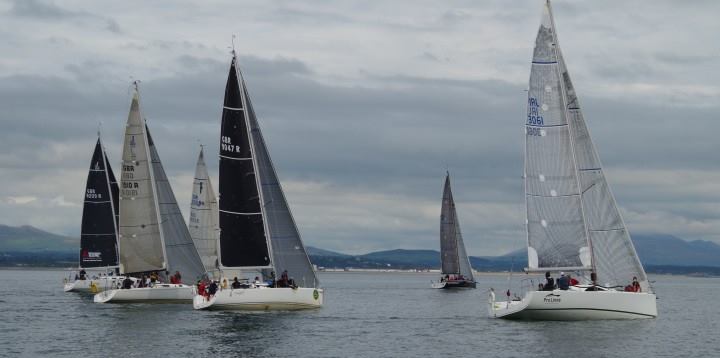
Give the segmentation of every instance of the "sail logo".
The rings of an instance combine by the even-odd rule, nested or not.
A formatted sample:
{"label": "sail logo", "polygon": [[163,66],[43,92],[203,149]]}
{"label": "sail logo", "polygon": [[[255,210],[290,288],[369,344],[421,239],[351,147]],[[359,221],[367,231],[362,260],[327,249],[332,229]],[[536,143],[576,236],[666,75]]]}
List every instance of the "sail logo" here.
{"label": "sail logo", "polygon": [[98,262],[102,261],[102,259],[101,252],[91,252],[86,249],[81,252],[82,260],[86,262]]}
{"label": "sail logo", "polygon": [[94,168],[94,170],[101,170],[99,164],[99,162],[96,162]]}
{"label": "sail logo", "polygon": [[135,138],[135,136],[131,136],[131,139],[129,145],[131,158],[134,160],[136,157],[135,151],[136,145],[137,144]]}
{"label": "sail logo", "polygon": [[543,300],[544,303],[554,304],[562,302],[559,294],[555,294],[549,293],[551,294],[546,295]]}

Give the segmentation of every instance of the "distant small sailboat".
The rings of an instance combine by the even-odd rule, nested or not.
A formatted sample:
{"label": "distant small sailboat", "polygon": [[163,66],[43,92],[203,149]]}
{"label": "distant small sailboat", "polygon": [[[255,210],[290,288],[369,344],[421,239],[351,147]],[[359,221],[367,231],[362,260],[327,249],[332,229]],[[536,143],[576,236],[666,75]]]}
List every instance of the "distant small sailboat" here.
{"label": "distant small sailboat", "polygon": [[208,295],[202,293],[195,296],[193,303],[195,309],[258,310],[290,310],[321,307],[324,293],[321,288],[299,234],[272,163],[234,53],[233,54],[225,91],[221,130],[219,174],[219,269],[225,273],[229,270],[239,270],[252,281],[234,282],[235,277],[225,277],[234,284]]}
{"label": "distant small sailboat", "polygon": [[448,171],[445,180],[441,210],[440,231],[441,259],[442,277],[440,281],[432,283],[432,287],[440,289],[457,288],[475,288],[476,286],[474,279],[470,262],[465,249],[455,205],[451,190],[450,176]]}
{"label": "distant small sailboat", "polygon": [[116,302],[191,302],[193,294],[193,286],[180,283],[167,283],[174,272],[180,272],[184,282],[193,283],[205,275],[205,270],[178,206],[145,120],[140,114],[139,93],[136,85],[126,128],[124,145],[119,210],[119,261],[121,274],[137,277],[146,273],[157,272],[162,281],[148,287],[108,290],[95,295],[94,301],[98,303]]}
{"label": "distant small sailboat", "polygon": [[201,147],[197,162],[194,180],[189,223],[188,227],[192,238],[200,256],[205,269],[214,279],[220,279],[218,268],[218,237],[219,233],[218,212],[218,205],[216,195],[210,180],[204,158],[203,148]]}
{"label": "distant small sailboat", "polygon": [[[548,279],[541,291],[531,283],[522,298],[511,299],[509,289],[506,300],[496,300],[494,292],[490,293],[489,312],[491,317],[514,319],[545,320],[573,320],[653,318],[657,316],[656,299],[604,175],[601,164],[583,117],[580,106],[559,46],[549,0],[544,5],[544,12],[536,40],[531,70],[526,126],[525,181],[527,219],[528,272],[553,272],[574,273],[581,281],[574,285],[566,275],[558,287]],[[634,278],[638,279],[636,286],[625,286]]]}
{"label": "distant small sailboat", "polygon": [[[111,274],[118,268],[117,233],[118,207],[118,185],[104,149],[99,131],[98,137],[88,173],[84,198],[81,232],[79,263],[79,272],[74,279],[66,280],[64,287],[64,292],[73,292],[96,293],[107,287],[114,287],[125,277],[119,277]],[[95,270],[89,274],[87,270]]]}

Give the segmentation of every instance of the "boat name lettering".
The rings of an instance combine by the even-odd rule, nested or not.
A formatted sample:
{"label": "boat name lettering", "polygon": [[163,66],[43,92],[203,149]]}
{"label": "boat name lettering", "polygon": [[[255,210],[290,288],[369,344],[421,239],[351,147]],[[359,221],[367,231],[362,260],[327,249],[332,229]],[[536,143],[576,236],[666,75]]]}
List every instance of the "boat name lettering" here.
{"label": "boat name lettering", "polygon": [[102,199],[102,194],[100,193],[96,193],[94,188],[87,188],[86,191],[86,198],[89,199]]}
{"label": "boat name lettering", "polygon": [[544,303],[560,303],[561,301],[560,295],[554,294],[551,293],[551,294],[546,295],[543,300]]}
{"label": "boat name lettering", "polygon": [[544,125],[544,121],[543,117],[539,113],[539,104],[536,98],[532,97],[529,97],[528,102],[528,114],[527,120],[528,124],[533,125],[540,125],[540,126]]}

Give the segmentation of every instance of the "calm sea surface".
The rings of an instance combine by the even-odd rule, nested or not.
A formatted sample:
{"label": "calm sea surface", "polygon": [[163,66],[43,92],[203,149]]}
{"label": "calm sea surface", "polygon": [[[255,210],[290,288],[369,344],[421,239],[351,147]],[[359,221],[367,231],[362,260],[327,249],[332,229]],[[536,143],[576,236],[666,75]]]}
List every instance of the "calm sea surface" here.
{"label": "calm sea surface", "polygon": [[0,270],[0,356],[38,357],[184,357],[207,356],[274,357],[638,357],[720,357],[720,279],[661,276],[653,277],[658,297],[658,319],[630,321],[561,322],[516,322],[486,318],[487,288],[506,289],[507,281],[502,275],[479,276],[479,289],[456,292],[430,289],[430,282],[437,274],[403,273],[321,273],[320,277],[326,290],[325,305],[322,309],[296,312],[247,313],[194,311],[190,305],[106,305],[94,304],[91,297],[62,292],[62,271],[36,271]]}

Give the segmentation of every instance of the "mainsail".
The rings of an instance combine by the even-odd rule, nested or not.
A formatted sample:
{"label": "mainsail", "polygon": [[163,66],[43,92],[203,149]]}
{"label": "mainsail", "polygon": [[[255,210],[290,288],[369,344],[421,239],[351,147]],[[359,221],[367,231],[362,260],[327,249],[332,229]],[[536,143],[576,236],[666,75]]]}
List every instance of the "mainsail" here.
{"label": "mainsail", "polygon": [[222,118],[219,169],[219,192],[220,260],[220,267],[225,268],[271,268],[271,258],[265,224],[262,213],[255,154],[252,145],[244,98],[241,93],[239,77],[236,68],[236,58],[233,59],[226,86]]}
{"label": "mainsail", "polygon": [[201,147],[200,153],[198,158],[193,185],[193,189],[189,222],[188,227],[192,238],[203,263],[205,270],[209,272],[217,270],[218,262],[217,242],[219,230],[218,221],[218,206],[216,197],[209,177],[204,159],[203,148]]}
{"label": "mainsail", "polygon": [[647,277],[636,253],[614,199],[603,173],[601,164],[582,114],[580,105],[559,47],[549,0],[545,7],[541,25],[537,35],[531,70],[526,127],[526,151],[525,172],[529,269],[576,269],[597,272],[600,282],[612,285],[622,285],[637,277],[644,289],[648,289]]}
{"label": "mainsail", "polygon": [[458,274],[462,275],[468,280],[473,281],[472,269],[467,255],[465,249],[455,205],[451,190],[449,172],[445,179],[441,211],[440,233],[442,274]]}
{"label": "mainsail", "polygon": [[117,204],[118,188],[99,135],[91,161],[87,179],[82,219],[80,249],[80,268],[105,267],[118,267],[117,238]]}
{"label": "mainsail", "polygon": [[[220,156],[220,260],[222,265],[228,267],[226,257],[231,257],[229,261],[256,263],[268,265],[263,271],[274,270],[279,273],[286,270],[300,287],[318,287],[319,283],[301,239],[272,162],[245,85],[237,65],[237,59],[234,55],[231,65],[226,90],[223,115]],[[238,222],[251,229],[243,229],[248,233],[243,237]],[[239,220],[244,217],[251,225]]]}
{"label": "mainsail", "polygon": [[149,146],[144,117],[142,118],[139,107],[139,96],[136,91],[133,97],[126,127],[122,161],[122,169],[120,199],[119,247],[120,257],[120,272],[129,274],[150,271],[163,270],[167,267],[160,224],[156,190],[151,168]]}

